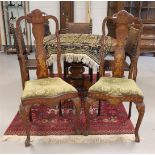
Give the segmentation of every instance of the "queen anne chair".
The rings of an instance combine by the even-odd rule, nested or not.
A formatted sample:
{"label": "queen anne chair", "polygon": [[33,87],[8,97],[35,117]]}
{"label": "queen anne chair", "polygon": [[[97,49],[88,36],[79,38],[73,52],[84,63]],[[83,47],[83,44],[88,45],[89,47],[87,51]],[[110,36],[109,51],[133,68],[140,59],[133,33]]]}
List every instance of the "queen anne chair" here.
{"label": "queen anne chair", "polygon": [[[20,63],[22,75],[23,75],[25,80],[23,93],[21,99],[20,110],[19,110],[23,123],[26,133],[27,139],[26,137],[25,146],[29,146],[30,144],[30,123],[31,119],[29,114],[30,114],[31,109],[35,104],[44,105],[52,107],[58,104],[63,101],[68,99],[72,100],[76,108],[75,124],[75,128],[76,134],[79,134],[79,125],[80,103],[80,99],[77,91],[74,87],[62,80],[62,72],[60,60],[61,55],[60,48],[60,40],[58,30],[59,32],[59,26],[57,18],[55,16],[49,15],[45,16],[40,10],[36,9],[29,14],[25,16],[20,17],[17,21],[16,24],[16,30],[19,49],[19,59],[21,59]],[[26,64],[25,58],[24,57],[21,38],[20,25],[21,21],[25,19],[28,23],[32,24],[32,32],[34,36],[36,45],[36,59],[37,69],[36,73],[38,79],[33,80],[29,80]],[[53,78],[49,77],[48,68],[46,62],[46,57],[45,50],[43,45],[44,33],[44,24],[48,19],[52,19],[55,23],[56,27],[56,32],[55,32],[57,44],[57,62],[58,76],[60,77],[55,77]]]}
{"label": "queen anne chair", "polygon": [[128,28],[138,19],[133,16],[124,10],[123,10],[115,14],[111,17],[106,17],[105,20],[111,19],[115,24],[116,22],[116,34],[117,44],[116,48],[114,52],[114,65],[112,69],[114,69],[112,71],[113,77],[104,77],[104,59],[103,61],[104,55],[103,57],[104,51],[103,53],[104,47],[103,49],[104,41],[104,34],[101,39],[100,60],[100,79],[93,85],[89,88],[88,92],[88,96],[86,99],[85,108],[86,118],[86,122],[87,122],[85,134],[88,135],[89,133],[90,120],[89,119],[89,110],[91,105],[95,104],[95,100],[106,100],[109,104],[113,104],[117,106],[119,104],[123,102],[134,102],[138,111],[139,114],[135,130],[135,141],[139,143],[140,139],[138,132],[143,118],[145,107],[143,101],[144,96],[141,90],[137,85],[133,79],[129,79],[123,78],[124,72],[124,66],[125,52],[124,47],[125,47],[128,35]]}
{"label": "queen anne chair", "polygon": [[[137,66],[138,60],[140,53],[140,46],[141,36],[143,28],[143,25],[141,20],[137,18],[135,18],[134,21],[134,23],[129,26],[128,37],[127,42],[126,40],[125,53],[124,70],[129,72],[128,77],[130,80],[131,78],[136,81],[137,75]],[[116,25],[111,18],[106,18],[105,20],[104,18],[102,25],[102,31],[104,36],[105,34],[105,25],[107,25],[108,32],[107,36],[109,36],[113,38],[116,38]],[[112,60],[105,60],[104,65],[104,70],[107,71],[112,71],[113,65],[114,65],[114,61]],[[131,115],[131,113],[132,103],[130,103],[129,108],[129,119]],[[130,64],[127,63],[126,58],[128,55],[130,59]],[[98,115],[100,115],[100,105],[99,108]]]}

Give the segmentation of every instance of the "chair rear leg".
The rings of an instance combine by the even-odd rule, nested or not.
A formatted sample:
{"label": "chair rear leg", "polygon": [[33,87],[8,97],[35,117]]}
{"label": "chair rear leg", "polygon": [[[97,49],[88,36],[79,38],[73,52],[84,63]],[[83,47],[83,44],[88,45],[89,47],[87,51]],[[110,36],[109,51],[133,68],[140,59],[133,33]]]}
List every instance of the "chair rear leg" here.
{"label": "chair rear leg", "polygon": [[62,116],[62,105],[60,100],[58,107],[59,109],[59,116]]}
{"label": "chair rear leg", "polygon": [[99,72],[97,72],[96,79],[97,82],[99,79]]}
{"label": "chair rear leg", "polygon": [[32,107],[28,106],[23,106],[21,103],[19,112],[24,126],[26,133],[26,137],[27,135],[25,142],[25,146],[27,146],[25,147],[30,146],[30,133],[29,118],[30,108]]}
{"label": "chair rear leg", "polygon": [[129,107],[128,119],[132,118],[131,117],[131,112],[132,106],[132,102],[130,102]]}
{"label": "chair rear leg", "polygon": [[81,105],[81,101],[79,97],[75,98],[72,99],[72,100],[75,107],[76,112],[75,121],[75,131],[77,135],[81,134],[80,127],[80,117]]}
{"label": "chair rear leg", "polygon": [[135,64],[134,69],[133,76],[133,80],[137,81],[136,80],[137,78],[137,72],[138,68],[137,70],[137,64]]}
{"label": "chair rear leg", "polygon": [[50,77],[54,77],[53,70],[53,64],[50,66],[49,67]]}
{"label": "chair rear leg", "polygon": [[89,67],[89,72],[90,80],[91,84],[93,81],[93,69]]}
{"label": "chair rear leg", "polygon": [[98,116],[100,116],[101,112],[101,100],[99,100],[98,111]]}
{"label": "chair rear leg", "polygon": [[66,79],[66,77],[68,74],[68,66],[66,61],[64,61],[64,79]]}
{"label": "chair rear leg", "polygon": [[138,134],[140,126],[143,119],[143,118],[145,111],[145,107],[144,103],[136,103],[136,107],[139,114],[138,119],[136,124],[135,133],[135,142],[140,142],[140,141],[139,132]]}

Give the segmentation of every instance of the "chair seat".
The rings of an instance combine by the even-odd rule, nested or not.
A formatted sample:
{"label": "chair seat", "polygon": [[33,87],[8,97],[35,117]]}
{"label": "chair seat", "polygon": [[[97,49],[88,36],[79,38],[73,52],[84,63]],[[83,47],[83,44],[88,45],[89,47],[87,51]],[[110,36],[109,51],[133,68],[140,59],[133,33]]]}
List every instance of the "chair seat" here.
{"label": "chair seat", "polygon": [[30,80],[25,83],[25,87],[22,95],[22,99],[32,98],[39,97],[53,97],[61,95],[68,93],[76,93],[77,91],[74,87],[66,82],[60,78],[58,77],[52,78],[48,77],[50,78],[38,79],[34,80]]}
{"label": "chair seat", "polygon": [[131,96],[135,95],[138,96],[143,97],[143,94],[141,90],[137,85],[134,80],[130,79],[121,78],[109,77],[101,77],[96,83],[89,88],[89,92],[94,92],[105,93],[106,95],[117,96],[128,96],[132,95]]}

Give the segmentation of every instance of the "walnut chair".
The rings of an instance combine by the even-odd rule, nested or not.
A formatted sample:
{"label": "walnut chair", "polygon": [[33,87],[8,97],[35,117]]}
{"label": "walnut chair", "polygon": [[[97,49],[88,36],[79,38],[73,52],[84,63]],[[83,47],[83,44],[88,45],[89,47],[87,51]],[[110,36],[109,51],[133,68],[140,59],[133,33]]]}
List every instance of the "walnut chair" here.
{"label": "walnut chair", "polygon": [[[92,21],[91,19],[89,23],[80,23],[68,22],[67,20],[66,24],[66,28],[65,33],[70,33],[85,34],[91,34],[92,32]],[[93,77],[92,79],[93,72],[92,68],[91,68],[85,64],[81,63],[83,62],[79,63],[75,63],[77,62],[70,63],[66,61],[64,61],[64,76],[65,80],[66,78],[69,73],[69,69],[68,71],[69,67],[70,67],[74,64],[77,64],[85,66],[89,68],[90,83],[91,82],[92,82]]]}
{"label": "walnut chair", "polygon": [[122,10],[115,14],[111,17],[106,17],[105,20],[109,19],[110,18],[115,24],[116,22],[116,33],[117,45],[114,52],[114,64],[112,72],[113,77],[104,77],[104,55],[104,47],[103,49],[104,41],[104,34],[101,39],[100,60],[100,79],[93,85],[89,88],[88,92],[88,96],[86,99],[85,105],[86,121],[86,128],[85,135],[89,135],[89,128],[90,124],[89,119],[89,110],[91,105],[95,104],[96,99],[97,100],[105,100],[110,104],[114,104],[117,109],[117,105],[123,102],[135,102],[138,113],[138,118],[135,129],[135,140],[136,142],[140,142],[139,131],[140,126],[142,121],[145,109],[145,106],[143,102],[143,94],[141,90],[133,79],[127,79],[123,77],[124,73],[124,66],[125,52],[124,48],[126,44],[126,39],[127,41],[129,27],[134,23],[137,18],[136,18],[124,10]]}
{"label": "walnut chair", "polygon": [[[136,81],[137,75],[137,66],[138,60],[140,53],[140,46],[141,36],[143,28],[143,25],[141,20],[137,18],[135,18],[135,20],[133,24],[129,26],[128,37],[125,48],[125,60],[126,58],[128,55],[130,59],[130,64],[129,64],[125,61],[124,62],[124,69],[125,71],[129,71],[128,78],[131,79],[131,78]],[[103,35],[105,35],[105,25],[107,25],[108,33],[107,35],[112,37],[115,38],[116,38],[116,23],[114,23],[112,19],[108,18],[107,17],[104,21],[103,19],[102,28]],[[104,65],[104,70],[107,71],[112,71],[113,65],[114,65],[114,61],[112,60],[105,60]],[[129,118],[131,117],[131,113],[132,103],[130,103],[129,108]],[[100,105],[99,107],[99,111],[98,115],[100,115]]]}
{"label": "walnut chair", "polygon": [[[26,133],[26,137],[25,146],[29,146],[30,144],[30,121],[32,121],[32,119],[30,113],[32,107],[36,104],[38,104],[52,107],[59,104],[61,102],[63,103],[64,100],[72,100],[76,110],[75,121],[75,130],[76,134],[79,134],[80,130],[79,129],[79,125],[80,105],[81,107],[80,99],[78,95],[78,92],[74,87],[62,80],[62,72],[60,60],[61,55],[60,46],[60,40],[58,30],[59,32],[59,26],[57,18],[55,16],[49,15],[45,16],[40,10],[36,9],[29,14],[25,16],[19,17],[16,23],[16,30],[19,49],[19,59],[21,59],[20,63],[22,75],[25,81],[24,85],[24,89],[22,94],[20,107],[19,112],[21,116]],[[33,80],[29,80],[28,74],[28,70],[26,66],[25,55],[24,57],[23,51],[24,53],[22,46],[20,28],[20,24],[22,20],[25,20],[32,25],[32,32],[34,36],[36,45],[36,50],[35,52],[37,68],[36,72],[37,76],[38,79]],[[56,31],[55,33],[57,40],[57,62],[58,76],[60,77],[55,77],[53,78],[49,77],[48,68],[46,62],[46,57],[45,50],[43,45],[44,33],[44,24],[48,19],[52,19],[55,23],[56,27]]]}

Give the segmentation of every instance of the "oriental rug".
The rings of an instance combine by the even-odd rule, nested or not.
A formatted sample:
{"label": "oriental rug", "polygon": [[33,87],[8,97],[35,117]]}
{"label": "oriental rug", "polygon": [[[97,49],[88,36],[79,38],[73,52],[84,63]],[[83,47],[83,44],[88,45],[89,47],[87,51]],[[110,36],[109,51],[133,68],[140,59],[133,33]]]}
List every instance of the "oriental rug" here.
{"label": "oriental rug", "polygon": [[[49,107],[37,105],[32,108],[32,120],[34,120],[30,123],[31,129],[31,135],[34,136],[60,135],[75,135],[74,128],[74,123],[75,111],[71,101],[68,101],[63,104],[62,109],[62,116],[59,116],[59,111],[57,107],[53,109],[49,108]],[[97,116],[98,109],[98,105],[91,107],[90,112],[90,134],[93,135],[111,135],[116,134],[114,135],[123,134],[134,134],[134,128],[132,122],[128,119],[127,118],[127,113],[122,103],[118,106],[111,105],[104,101],[104,103],[102,100],[101,107],[101,115]],[[18,112],[15,117],[5,132],[4,135],[14,135],[23,136],[25,135],[25,131],[23,127],[20,117]],[[85,128],[85,117],[83,109],[82,108],[80,120],[81,126],[81,132],[83,132]]]}

